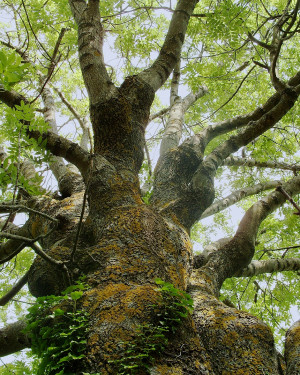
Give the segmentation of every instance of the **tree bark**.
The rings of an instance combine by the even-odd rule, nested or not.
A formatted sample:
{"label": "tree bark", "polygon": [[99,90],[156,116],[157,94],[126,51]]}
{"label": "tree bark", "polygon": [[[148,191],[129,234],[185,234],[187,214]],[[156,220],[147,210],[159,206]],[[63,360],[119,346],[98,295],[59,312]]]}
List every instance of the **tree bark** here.
{"label": "tree bark", "polygon": [[[155,279],[159,278],[192,295],[194,302],[194,313],[185,319],[175,334],[168,333],[168,343],[164,351],[155,354],[148,373],[153,375],[164,374],[224,375],[228,374],[259,375],[267,374],[282,375],[271,330],[265,323],[248,313],[225,305],[218,298],[222,284],[226,279],[243,272],[253,258],[258,227],[266,217],[285,202],[286,197],[278,191],[273,192],[252,206],[245,214],[234,237],[223,242],[194,271],[192,248],[189,234],[192,226],[214,202],[214,178],[217,170],[228,156],[272,127],[292,108],[298,99],[300,74],[289,81],[289,87],[279,94],[277,93],[261,108],[248,115],[209,128],[178,145],[178,139],[166,145],[154,173],[154,182],[150,204],[145,204],[141,197],[138,174],[144,158],[145,131],[155,93],[164,83],[178,63],[189,19],[196,5],[196,0],[179,0],[161,51],[152,66],[137,75],[128,77],[118,88],[112,83],[106,71],[102,52],[103,32],[98,0],[68,0],[78,28],[79,59],[90,102],[90,113],[94,136],[94,149],[92,154],[79,145],[49,131],[42,134],[38,131],[28,130],[28,137],[47,139],[46,148],[55,155],[63,158],[78,168],[80,175],[70,174],[73,189],[58,199],[51,196],[35,200],[27,222],[19,233],[26,233],[19,243],[12,239],[0,247],[0,257],[7,259],[23,246],[22,239],[30,242],[39,241],[47,256],[37,256],[29,270],[28,281],[29,290],[35,297],[61,294],[64,289],[84,274],[88,286],[77,305],[88,313],[89,319],[85,356],[77,362],[76,374],[86,373],[117,374],[117,369],[113,362],[126,356],[122,342],[134,342],[140,326],[155,322],[153,306],[159,304],[160,298]],[[299,369],[299,325],[288,331],[286,349],[287,375],[295,375]],[[30,345],[27,337],[19,336],[22,323],[18,323],[0,332],[5,355]],[[184,112],[205,90],[195,95],[191,94],[180,102],[175,101],[169,112],[179,120],[169,133],[180,133]],[[0,100],[13,108],[26,98],[13,91],[0,90]],[[206,156],[205,151],[207,144],[216,136],[232,131],[240,128],[239,132],[231,136]],[[300,177],[296,177],[282,185],[290,196],[300,193]],[[61,263],[68,269],[67,273],[62,271]],[[59,222],[55,227],[49,217]],[[47,215],[38,215],[37,210]]]}

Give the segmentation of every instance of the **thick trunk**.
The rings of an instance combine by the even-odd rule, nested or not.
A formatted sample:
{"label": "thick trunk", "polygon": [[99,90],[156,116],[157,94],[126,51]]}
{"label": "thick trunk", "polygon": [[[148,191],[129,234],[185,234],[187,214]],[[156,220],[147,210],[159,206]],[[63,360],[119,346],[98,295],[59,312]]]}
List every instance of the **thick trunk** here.
{"label": "thick trunk", "polygon": [[[85,217],[73,264],[69,265],[74,280],[84,273],[89,287],[80,301],[81,305],[89,314],[89,330],[86,357],[76,364],[78,373],[84,372],[107,374],[117,374],[118,368],[110,362],[124,357],[124,346],[122,342],[130,341],[134,342],[139,325],[156,321],[152,306],[159,302],[159,294],[154,279],[159,278],[172,283],[175,287],[186,290],[191,281],[190,292],[194,299],[195,309],[193,316],[186,319],[175,334],[168,333],[169,344],[163,353],[154,353],[155,361],[151,368],[151,374],[261,374],[269,373],[279,374],[272,333],[266,325],[247,313],[225,306],[210,292],[209,275],[205,279],[205,273],[190,280],[192,258],[190,241],[186,230],[175,217],[164,216],[150,206],[145,205],[140,198],[137,181],[129,171],[110,168],[95,157],[89,187],[89,213]],[[70,258],[78,228],[77,224],[83,197],[82,192],[60,201],[43,201],[39,206],[60,220],[59,228],[44,240],[43,247],[49,249],[48,254],[58,260],[66,260]],[[67,285],[67,279],[62,272],[40,258],[32,266],[29,282],[31,292],[36,296],[54,293],[58,295]],[[34,235],[47,230],[47,225],[33,221],[32,230]],[[140,369],[137,373],[142,375],[144,370]]]}

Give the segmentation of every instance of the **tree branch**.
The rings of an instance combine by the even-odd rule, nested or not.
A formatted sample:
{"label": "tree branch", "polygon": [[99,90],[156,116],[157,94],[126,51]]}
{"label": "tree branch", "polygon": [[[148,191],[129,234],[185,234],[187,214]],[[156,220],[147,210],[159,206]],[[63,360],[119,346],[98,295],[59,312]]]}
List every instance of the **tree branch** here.
{"label": "tree branch", "polygon": [[241,200],[246,197],[251,196],[270,189],[275,188],[283,182],[281,181],[267,181],[269,182],[262,183],[249,187],[248,187],[235,191],[226,197],[214,203],[204,211],[200,218],[200,220],[213,215],[235,204]]}
{"label": "tree branch", "polygon": [[162,116],[167,113],[168,113],[171,108],[172,107],[167,107],[165,108],[164,108],[158,112],[153,114],[149,116],[149,122],[150,122],[157,118]]}
{"label": "tree branch", "polygon": [[14,353],[26,348],[29,348],[31,344],[28,335],[23,333],[23,331],[26,327],[27,324],[25,320],[21,320],[8,325],[0,330],[0,357],[6,356]]}
{"label": "tree branch", "polygon": [[199,88],[195,94],[189,93],[186,97],[182,99],[179,97],[176,98],[171,106],[169,113],[169,116],[161,143],[160,148],[160,156],[164,155],[165,153],[178,146],[182,135],[182,129],[184,121],[184,116],[189,107],[193,105],[197,100],[205,95],[208,91],[207,87],[204,86]]}
{"label": "tree branch", "polygon": [[236,152],[240,147],[244,146],[265,132],[277,123],[294,105],[298,98],[299,94],[296,90],[297,89],[289,88],[282,92],[279,102],[268,112],[262,116],[258,121],[251,121],[245,129],[240,131],[238,134],[231,137],[222,144],[214,149],[207,157],[204,162],[205,168],[209,168],[215,175],[217,169],[230,154]]}
{"label": "tree branch", "polygon": [[[195,280],[205,277],[206,281],[206,288],[209,288],[210,292],[218,295],[220,289],[225,279],[233,276],[238,272],[248,266],[254,254],[255,246],[255,242],[259,227],[262,221],[270,214],[283,205],[286,199],[280,192],[274,191],[256,203],[246,212],[237,229],[235,236],[215,251],[211,253],[206,264],[197,270],[195,270]],[[300,177],[297,176],[282,185],[285,191],[291,196],[300,193]]]}
{"label": "tree branch", "polygon": [[250,277],[255,276],[260,274],[277,272],[284,271],[300,271],[300,258],[287,258],[285,259],[272,259],[260,261],[254,260],[245,268],[240,271],[233,276],[238,277]]}
{"label": "tree branch", "polygon": [[[10,240],[6,242],[1,244],[0,249],[0,264],[4,263],[8,261],[18,254],[22,249],[26,247],[26,243],[22,241],[14,240]],[[30,235],[30,231],[31,221],[30,219],[26,221],[26,223],[21,227],[17,229],[19,230],[14,231],[14,234],[17,235],[27,237],[31,236]]]}
{"label": "tree branch", "polygon": [[65,97],[62,92],[55,87],[53,87],[55,91],[59,96],[62,101],[68,109],[71,112],[78,122],[81,128],[83,133],[81,138],[80,145],[84,150],[88,151],[88,147],[89,143],[92,144],[90,137],[89,131],[89,127],[87,121],[85,121],[71,104]]}
{"label": "tree branch", "polygon": [[50,263],[56,266],[61,268],[63,267],[63,263],[62,261],[58,261],[48,256],[41,248],[41,247],[34,243],[40,239],[40,236],[36,238],[33,239],[14,234],[4,232],[0,232],[0,237],[4,238],[11,239],[26,243],[28,247],[30,247],[39,255],[45,260]]}
{"label": "tree branch", "polygon": [[176,64],[180,60],[181,51],[185,36],[189,20],[198,1],[196,0],[179,0],[172,17],[164,43],[157,58],[151,67],[138,74],[138,76],[149,84],[155,92],[163,85],[173,70]]}
{"label": "tree branch", "polygon": [[284,162],[270,161],[271,160],[262,162],[254,159],[242,158],[231,156],[227,158],[226,158],[223,163],[222,165],[229,166],[255,167],[260,168],[269,168],[273,169],[290,170],[294,172],[299,171],[300,171],[300,165],[283,163]]}
{"label": "tree branch", "polygon": [[[85,173],[88,168],[89,153],[81,148],[78,144],[72,142],[50,131],[42,133],[36,130],[27,131],[28,136],[37,140],[41,139],[46,142],[45,147],[47,150],[51,151],[53,155],[61,156],[71,163],[77,166],[81,173],[84,178],[86,173]],[[21,101],[28,103],[25,97],[12,90],[10,91],[3,89],[0,92],[0,100],[7,105],[12,108],[16,107],[21,105]]]}
{"label": "tree branch", "polygon": [[39,215],[47,219],[56,223],[58,223],[58,220],[49,215],[46,214],[42,212],[28,207],[21,204],[9,204],[3,203],[5,204],[0,204],[0,213],[5,213],[13,211],[22,212],[28,212],[33,213],[37,215]]}
{"label": "tree branch", "polygon": [[[276,92],[261,106],[257,108],[252,112],[245,115],[235,117],[228,120],[217,123],[207,127],[202,131],[194,136],[203,139],[203,146],[206,147],[209,142],[218,136],[222,135],[241,128],[245,126],[252,121],[257,121],[270,112],[280,101],[282,96],[280,93]],[[296,86],[300,84],[300,72],[299,72],[288,81],[288,85],[296,89]]]}
{"label": "tree branch", "polygon": [[9,292],[2,297],[0,299],[0,306],[3,306],[7,304],[23,287],[28,281],[28,279],[29,271],[27,271],[23,277],[13,286]]}
{"label": "tree branch", "polygon": [[112,93],[116,93],[117,89],[113,84],[106,70],[103,55],[103,39],[104,31],[101,22],[99,7],[99,0],[91,0],[87,3],[82,0],[69,0],[69,4],[75,20],[78,26],[78,47],[80,64],[83,77],[88,93],[91,104],[95,104],[108,98]]}
{"label": "tree branch", "polygon": [[180,73],[181,63],[181,59],[179,59],[176,64],[173,71],[173,74],[171,82],[170,95],[170,105],[172,106],[178,96],[179,90],[180,79],[181,71]]}

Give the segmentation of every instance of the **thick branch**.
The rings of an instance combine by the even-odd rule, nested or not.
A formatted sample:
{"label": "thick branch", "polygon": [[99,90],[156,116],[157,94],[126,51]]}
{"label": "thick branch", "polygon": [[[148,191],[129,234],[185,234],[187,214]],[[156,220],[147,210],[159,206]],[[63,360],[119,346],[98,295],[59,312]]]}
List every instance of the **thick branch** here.
{"label": "thick branch", "polygon": [[283,162],[270,161],[270,160],[262,162],[254,159],[242,158],[241,158],[230,156],[224,160],[223,165],[230,166],[236,166],[251,167],[264,168],[279,169],[283,170],[300,171],[300,165],[283,163]]}
{"label": "thick branch", "polygon": [[20,105],[22,101],[25,103],[27,102],[27,99],[22,95],[13,90],[9,90],[11,91],[4,89],[0,84],[0,101],[1,101],[5,104],[11,108],[13,108]]}
{"label": "thick branch", "polygon": [[21,320],[14,323],[8,325],[0,330],[0,358],[7,355],[12,354],[26,348],[30,348],[30,340],[26,333],[24,335],[23,331],[26,327],[26,320]]}
{"label": "thick branch", "polygon": [[[53,153],[52,154],[57,156],[61,156],[71,163],[77,166],[84,178],[88,165],[89,153],[81,148],[78,144],[72,142],[50,131],[42,133],[36,130],[34,131],[27,131],[28,136],[37,140],[46,140],[45,148]],[[28,102],[23,96],[12,90],[13,91],[4,90],[0,90],[0,100],[12,108],[16,106],[20,106],[22,100],[26,103]]]}
{"label": "thick branch", "polygon": [[[261,106],[257,108],[253,111],[245,115],[235,117],[228,120],[217,123],[207,127],[202,131],[194,137],[200,137],[203,141],[203,145],[205,148],[207,144],[216,137],[244,127],[252,121],[257,121],[272,110],[281,100],[281,93],[276,92]],[[299,72],[288,81],[288,86],[295,87],[300,84],[300,72]]]}
{"label": "thick branch", "polygon": [[268,182],[262,183],[249,187],[238,190],[232,193],[226,197],[214,203],[208,208],[204,211],[200,218],[201,219],[211,216],[221,211],[238,202],[244,198],[250,196],[257,194],[263,191],[275,188],[283,182],[279,181],[270,181]]}
{"label": "thick branch", "polygon": [[287,258],[285,259],[272,259],[260,261],[254,260],[245,268],[233,276],[240,277],[248,277],[255,276],[260,274],[277,272],[282,271],[300,271],[300,258]]}
{"label": "thick branch", "polygon": [[28,131],[28,135],[32,138],[38,140],[41,136],[42,140],[46,140],[45,148],[50,151],[54,155],[63,157],[64,159],[73,164],[78,168],[84,178],[86,178],[86,173],[88,168],[89,162],[89,158],[90,154],[86,151],[81,148],[78,144],[68,140],[61,136],[57,135],[50,131],[42,133],[42,134],[38,131]]}
{"label": "thick branch", "polygon": [[94,104],[107,98],[110,96],[110,92],[116,92],[116,89],[111,80],[106,70],[103,57],[103,39],[104,31],[101,23],[101,19],[99,9],[99,0],[92,0],[88,1],[88,5],[84,0],[69,0],[70,7],[78,27],[78,47],[80,64],[83,77],[89,96],[91,104]]}
{"label": "thick branch", "polygon": [[[286,197],[278,191],[273,192],[256,203],[247,211],[239,225],[236,236],[241,236],[247,238],[248,242],[251,242],[254,246],[257,233],[259,227],[261,223],[267,216],[273,212],[278,208],[286,201]],[[300,192],[300,176],[298,176],[281,185],[284,190],[291,196],[292,196]]]}
{"label": "thick branch", "polygon": [[206,87],[200,87],[198,91],[195,94],[191,93],[187,95],[184,99],[177,97],[172,105],[169,113],[169,117],[167,122],[166,127],[161,144],[160,149],[160,156],[164,155],[168,151],[178,146],[182,135],[182,131],[184,120],[184,116],[189,107],[193,105],[197,100],[205,95],[208,91]]}
{"label": "thick branch", "polygon": [[173,71],[173,74],[171,82],[170,93],[170,105],[172,106],[178,96],[179,91],[180,77],[181,60],[179,59],[176,64]]}
{"label": "thick branch", "polygon": [[165,41],[156,60],[152,66],[139,74],[140,78],[146,81],[152,88],[155,92],[159,89],[170,75],[180,58],[182,46],[184,41],[185,35],[189,20],[198,1],[196,0],[179,0],[173,14],[165,40]]}
{"label": "thick branch", "polygon": [[296,90],[288,88],[282,92],[279,102],[267,113],[262,116],[259,120],[250,122],[245,130],[241,130],[238,134],[231,137],[221,145],[215,148],[213,152],[209,154],[204,163],[206,168],[208,168],[215,173],[217,169],[230,154],[236,152],[240,147],[244,146],[265,132],[277,123],[294,105],[298,98],[299,94]]}
{"label": "thick branch", "polygon": [[[196,279],[205,277],[211,293],[218,294],[222,284],[226,278],[232,277],[238,272],[246,267],[250,262],[254,254],[255,246],[255,242],[259,226],[264,219],[282,205],[286,200],[285,196],[278,191],[274,191],[253,205],[245,214],[233,238],[222,246],[219,250],[211,253],[207,263],[202,267],[195,271]],[[300,177],[298,176],[283,184],[282,186],[287,193],[292,196],[300,192]]]}

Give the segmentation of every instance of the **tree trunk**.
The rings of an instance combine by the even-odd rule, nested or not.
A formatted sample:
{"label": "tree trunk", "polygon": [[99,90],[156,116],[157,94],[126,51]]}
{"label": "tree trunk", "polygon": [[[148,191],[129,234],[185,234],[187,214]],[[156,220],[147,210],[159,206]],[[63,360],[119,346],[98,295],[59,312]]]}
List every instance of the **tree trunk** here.
{"label": "tree trunk", "polygon": [[[155,361],[150,374],[279,374],[277,359],[272,333],[268,327],[258,319],[245,312],[226,306],[213,295],[210,286],[209,276],[194,274],[190,281],[192,261],[191,246],[188,233],[175,217],[165,217],[155,210],[141,201],[135,181],[128,181],[128,175],[115,172],[114,178],[107,179],[105,186],[94,184],[90,185],[89,196],[96,196],[100,209],[94,206],[85,220],[76,251],[72,270],[74,279],[83,274],[87,276],[88,289],[81,300],[81,305],[89,314],[90,321],[86,357],[80,364],[76,373],[81,371],[96,372],[103,374],[116,374],[116,368],[109,362],[123,357],[121,342],[134,340],[138,325],[153,321],[151,306],[158,301],[157,287],[153,280],[159,278],[172,283],[178,288],[189,291],[194,300],[195,309],[192,317],[188,317],[174,335],[170,334],[168,346],[164,352],[155,354]],[[60,202],[49,202],[47,212],[61,219],[60,229],[48,237],[44,246],[49,248],[48,255],[58,260],[69,260],[74,244],[74,240],[78,227],[73,223],[80,210],[83,195],[78,193]],[[36,296],[59,294],[67,285],[64,273],[38,257],[31,269],[29,280],[30,291]],[[32,226],[32,232],[38,225],[36,220]]]}
{"label": "tree trunk", "polygon": [[[86,146],[82,147],[50,131],[41,134],[35,127],[30,127],[26,117],[21,121],[27,136],[43,143],[48,151],[74,165],[69,168],[58,158],[55,170],[61,195],[26,200],[30,215],[28,222],[13,236],[6,232],[6,238],[12,238],[0,247],[0,260],[4,262],[10,259],[25,247],[26,241],[41,255],[36,258],[28,274],[29,290],[35,296],[59,295],[83,274],[88,287],[76,305],[88,313],[89,318],[86,350],[84,358],[66,363],[65,372],[70,374],[119,374],[118,361],[127,356],[131,365],[126,345],[137,343],[141,327],[160,325],[161,294],[155,281],[159,278],[190,294],[194,301],[194,312],[183,319],[177,329],[164,331],[168,342],[163,350],[156,350],[148,361],[149,370],[140,366],[136,371],[128,369],[126,374],[177,375],[193,374],[198,375],[264,375],[299,375],[299,324],[294,326],[287,334],[285,358],[288,370],[276,352],[272,332],[262,321],[246,312],[224,304],[218,298],[223,282],[228,278],[242,274],[253,258],[259,225],[268,215],[283,204],[287,198],[279,191],[274,191],[255,204],[247,211],[234,236],[217,244],[208,254],[204,254],[194,262],[190,237],[191,226],[203,216],[208,215],[215,196],[214,179],[218,168],[225,163],[241,163],[227,158],[273,127],[295,104],[300,93],[300,73],[295,74],[286,84],[276,82],[274,68],[270,69],[278,91],[261,106],[252,112],[205,128],[179,145],[185,111],[201,96],[207,92],[206,86],[182,99],[178,96],[178,70],[182,47],[189,20],[197,4],[196,0],[179,0],[173,14],[165,40],[153,65],[136,75],[127,77],[119,88],[113,84],[104,64],[102,49],[104,31],[102,26],[98,0],[68,0],[77,25],[80,66],[89,97],[94,149],[89,153]],[[160,157],[153,175],[153,188],[148,205],[142,201],[138,176],[144,157],[145,133],[155,93],[164,84],[175,67],[169,121]],[[18,349],[30,345],[27,338],[14,333],[23,323],[0,333],[0,342]],[[3,87],[0,91],[0,100],[9,107],[18,108],[22,102],[29,103],[21,94]],[[48,89],[44,84],[45,115],[55,131],[54,105]],[[228,205],[244,196],[275,187],[273,183],[255,187],[227,197]],[[300,177],[296,176],[281,186],[289,196],[300,193]],[[225,141],[221,142],[209,153],[205,153],[207,144],[216,137],[233,132]],[[219,211],[227,202],[217,202],[216,206]],[[15,339],[7,339],[7,332],[13,332]],[[36,242],[41,243],[44,253],[37,248]],[[246,270],[250,272],[259,269],[257,265]]]}

